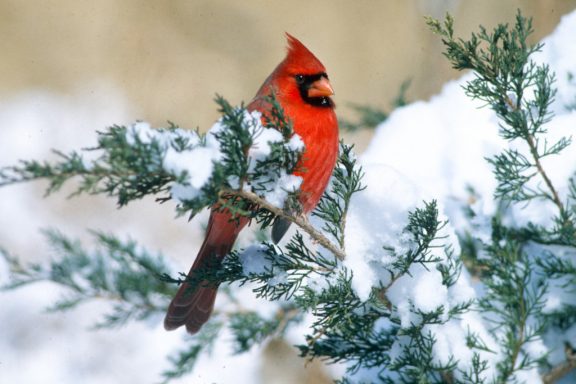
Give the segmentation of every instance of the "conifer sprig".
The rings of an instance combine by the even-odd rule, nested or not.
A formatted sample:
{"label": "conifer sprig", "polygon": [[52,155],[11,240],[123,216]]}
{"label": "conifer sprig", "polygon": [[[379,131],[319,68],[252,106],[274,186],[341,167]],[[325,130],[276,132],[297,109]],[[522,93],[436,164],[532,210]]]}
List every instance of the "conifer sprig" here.
{"label": "conifer sprig", "polygon": [[353,145],[349,146],[341,142],[340,145],[340,155],[333,173],[332,182],[328,190],[324,193],[323,197],[312,214],[320,218],[324,221],[324,225],[323,230],[337,240],[340,249],[345,250],[344,237],[346,222],[346,218],[351,198],[353,194],[361,191],[366,188],[361,182],[363,175],[362,168],[358,166],[353,153]]}
{"label": "conifer sprig", "polygon": [[[160,194],[168,192],[168,184],[178,178],[162,169],[161,158],[161,149],[158,142],[144,143],[136,136],[132,143],[129,138],[127,126],[111,126],[107,131],[98,133],[98,143],[96,147],[87,149],[81,152],[74,151],[68,154],[58,151],[54,151],[58,158],[56,162],[22,160],[18,166],[11,166],[0,169],[0,187],[15,183],[43,179],[48,180],[49,184],[46,190],[46,195],[59,191],[65,183],[74,178],[79,178],[79,182],[70,196],[84,194],[103,194],[117,198],[118,206],[123,206],[131,201],[149,194]],[[92,161],[87,160],[85,155],[91,155],[98,151],[103,151],[97,159]]]}
{"label": "conifer sprig", "polygon": [[[282,176],[295,172],[302,148],[289,141],[294,137],[291,124],[273,97],[262,127],[260,118],[217,98],[223,116],[213,136],[184,131],[171,124],[164,132],[141,127],[114,127],[98,134],[98,145],[87,152],[58,153],[58,161],[51,163],[27,161],[0,170],[0,186],[35,179],[48,179],[47,193],[58,191],[63,184],[76,177],[78,183],[72,194],[109,194],[120,206],[151,194],[163,201],[176,200],[178,212],[194,214],[206,205],[248,216],[264,226],[271,224],[276,216],[298,225],[299,231],[282,246],[265,242],[232,252],[219,264],[201,271],[201,280],[217,282],[230,303],[225,311],[216,308],[211,319],[185,347],[169,358],[172,366],[162,374],[166,382],[188,374],[202,353],[210,352],[227,326],[234,353],[243,353],[272,336],[280,337],[293,324],[307,317],[310,325],[303,344],[298,346],[303,357],[346,363],[348,376],[341,383],[358,382],[355,375],[370,372],[370,380],[384,383],[498,383],[521,381],[523,371],[543,372],[543,381],[550,384],[576,367],[574,346],[565,341],[566,360],[554,368],[536,348],[547,332],[563,335],[576,321],[576,305],[567,300],[556,309],[545,306],[547,295],[554,289],[570,295],[576,278],[576,181],[568,182],[567,198],[562,198],[541,159],[562,153],[570,145],[570,137],[551,143],[546,142],[546,124],[552,117],[549,106],[554,101],[554,76],[546,66],[533,64],[530,56],[542,47],[527,44],[532,26],[519,12],[514,25],[499,25],[492,33],[483,28],[468,40],[453,38],[453,20],[427,20],[434,31],[442,36],[448,57],[457,69],[473,69],[477,77],[464,87],[469,97],[481,100],[492,108],[501,121],[500,136],[525,143],[525,149],[507,149],[490,160],[498,185],[495,195],[502,207],[493,217],[490,240],[481,240],[474,233],[467,234],[466,250],[475,255],[468,262],[482,272],[478,301],[462,299],[446,292],[458,289],[462,265],[435,200],[406,213],[407,224],[402,233],[402,247],[375,250],[375,259],[368,260],[364,255],[345,255],[346,219],[352,196],[363,190],[363,170],[356,162],[352,147],[343,145],[330,187],[325,193],[314,214],[322,222],[320,231],[299,214],[295,190],[289,190],[284,204],[272,204],[267,195]],[[134,320],[143,320],[164,311],[178,282],[199,283],[183,274],[174,279],[161,256],[154,256],[130,241],[95,232],[96,250],[94,252],[56,232],[47,235],[60,257],[41,264],[24,265],[5,251],[0,251],[9,266],[12,279],[5,288],[15,289],[38,281],[50,281],[66,288],[66,295],[51,308],[66,311],[90,300],[103,299],[112,302],[112,310],[96,325],[111,328]],[[556,205],[558,213],[549,226],[530,223],[522,227],[507,226],[504,217],[514,203],[544,200]],[[202,148],[219,151],[208,165],[213,167],[204,184],[192,188],[193,169],[167,164],[167,153],[177,156]],[[432,308],[419,297],[394,297],[394,288],[439,280],[448,298]],[[461,341],[440,340],[474,307],[481,311],[489,336],[469,331]],[[349,258],[358,256],[378,275],[380,286],[370,286],[365,298],[358,291]],[[272,315],[243,307],[234,292],[237,285],[249,286],[258,298],[278,302]],[[277,129],[280,137],[269,142],[270,156],[255,159],[249,155],[266,128]],[[371,108],[362,109],[368,115],[379,117]],[[419,282],[417,275],[424,273],[426,278]]]}
{"label": "conifer sprig", "polygon": [[[494,195],[503,206],[492,219],[492,237],[489,243],[479,245],[488,254],[480,260],[476,258],[473,263],[483,271],[481,279],[487,290],[478,303],[485,317],[493,326],[491,332],[499,343],[503,354],[497,366],[497,382],[517,382],[520,371],[546,366],[546,356],[530,350],[530,345],[537,344],[546,332],[563,332],[574,324],[575,305],[568,299],[555,311],[543,311],[550,288],[574,279],[573,264],[568,255],[575,255],[576,238],[574,201],[576,196],[573,178],[568,183],[567,198],[562,198],[541,160],[549,156],[561,154],[571,143],[571,137],[563,137],[553,143],[547,142],[547,123],[554,117],[551,108],[556,92],[554,87],[555,77],[546,64],[536,65],[531,56],[542,48],[542,44],[530,45],[527,40],[533,31],[531,20],[524,17],[519,10],[513,27],[501,23],[491,33],[482,27],[467,40],[454,38],[452,18],[448,15],[443,23],[430,18],[426,22],[441,38],[446,47],[445,55],[457,70],[472,69],[476,77],[463,87],[469,97],[483,101],[493,109],[500,121],[500,136],[510,142],[519,141],[524,144],[524,149],[510,148],[488,160],[493,167],[493,171],[498,184]],[[503,218],[509,205],[522,202],[526,203],[543,199],[555,205],[557,213],[553,218],[553,225],[547,226],[530,222],[522,228],[504,225]],[[542,379],[546,382],[556,380],[569,371],[570,358],[566,362],[550,370]],[[481,368],[487,364],[477,360],[475,365]],[[570,248],[560,251],[559,245]]]}
{"label": "conifer sprig", "polygon": [[[443,24],[431,18],[426,19],[428,24],[434,32],[440,35],[446,47],[445,55],[455,69],[462,70],[469,69],[474,71],[475,78],[464,86],[465,92],[469,97],[483,101],[492,108],[500,119],[500,135],[508,141],[523,140],[528,146],[527,154],[514,149],[508,149],[488,160],[494,168],[494,173],[499,184],[495,192],[495,197],[505,201],[516,202],[529,201],[535,198],[544,198],[554,203],[561,217],[566,217],[566,209],[556,189],[542,164],[542,158],[558,154],[571,144],[571,137],[563,137],[551,144],[542,136],[548,132],[545,125],[554,116],[549,108],[553,101],[556,91],[554,87],[555,77],[546,64],[538,65],[531,59],[532,55],[541,50],[543,44],[529,45],[528,38],[533,33],[532,20],[524,17],[519,10],[513,27],[501,23],[491,32],[480,26],[480,33],[472,33],[469,40],[458,39],[454,38],[453,19],[449,14]],[[545,188],[530,186],[529,182],[538,175],[544,183]]]}
{"label": "conifer sprig", "polygon": [[95,324],[95,328],[108,328],[121,326],[132,320],[144,320],[153,315],[164,312],[166,300],[174,294],[174,287],[157,278],[169,268],[161,255],[153,255],[140,247],[132,240],[122,241],[112,235],[99,232],[92,232],[97,248],[90,252],[79,243],[54,230],[48,230],[43,232],[58,256],[45,263],[22,264],[19,260],[4,253],[4,258],[7,262],[11,273],[11,280],[1,289],[10,290],[41,281],[50,281],[66,289],[60,300],[48,308],[52,311],[61,311],[73,309],[82,304],[94,300],[102,300],[112,303],[112,310],[100,321]]}
{"label": "conifer sprig", "polygon": [[[337,274],[330,281],[329,287],[316,294],[311,290],[309,301],[314,303],[313,313],[317,319],[313,324],[312,333],[307,336],[307,344],[298,346],[302,355],[309,358],[321,358],[333,363],[343,361],[347,361],[348,373],[352,375],[360,369],[373,369],[378,370],[381,382],[398,382],[391,379],[391,374],[402,382],[413,382],[419,377],[436,378],[439,382],[455,368],[455,360],[451,360],[444,364],[438,364],[433,361],[434,336],[428,331],[428,326],[442,324],[470,310],[471,302],[462,302],[450,309],[440,306],[431,311],[424,311],[412,306],[411,311],[417,320],[410,326],[401,325],[399,309],[393,306],[386,297],[387,290],[402,277],[410,276],[410,269],[417,264],[440,270],[443,277],[443,284],[450,288],[455,282],[454,276],[459,274],[460,264],[454,260],[455,256],[443,242],[447,239],[440,234],[446,223],[438,220],[438,209],[435,201],[425,203],[423,208],[417,208],[408,214],[409,218],[405,232],[411,236],[412,245],[406,254],[396,255],[397,262],[391,263],[387,269],[391,275],[390,283],[379,290],[375,286],[367,302],[360,300],[352,288],[350,272],[346,269],[336,269]],[[431,253],[444,248],[445,260]],[[398,355],[398,349],[392,353],[392,344],[402,345],[402,350]]]}

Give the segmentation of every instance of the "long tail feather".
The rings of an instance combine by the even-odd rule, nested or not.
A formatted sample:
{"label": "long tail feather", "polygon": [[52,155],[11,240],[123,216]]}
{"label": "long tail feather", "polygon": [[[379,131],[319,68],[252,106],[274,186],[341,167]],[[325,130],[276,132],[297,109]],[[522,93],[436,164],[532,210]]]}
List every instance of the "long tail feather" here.
{"label": "long tail feather", "polygon": [[226,255],[230,252],[239,233],[249,220],[244,218],[234,221],[228,212],[219,212],[213,211],[211,214],[205,239],[193,265],[188,273],[188,277],[195,280],[194,282],[186,282],[182,284],[169,306],[164,322],[165,330],[173,330],[185,325],[188,332],[192,334],[196,333],[209,318],[213,309],[218,287],[215,283],[204,280],[195,275],[197,271],[210,267],[216,267]]}

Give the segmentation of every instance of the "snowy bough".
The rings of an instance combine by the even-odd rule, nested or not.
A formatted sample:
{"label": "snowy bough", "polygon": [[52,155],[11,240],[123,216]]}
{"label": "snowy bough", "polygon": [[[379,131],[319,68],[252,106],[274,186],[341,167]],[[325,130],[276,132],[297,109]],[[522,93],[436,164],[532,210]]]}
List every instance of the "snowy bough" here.
{"label": "snowy bough", "polygon": [[[229,284],[209,323],[170,358],[171,367],[162,374],[166,382],[192,371],[197,358],[218,343],[231,343],[234,353],[244,353],[271,338],[282,337],[295,344],[304,358],[324,360],[347,368],[338,382],[431,383],[458,383],[553,382],[572,374],[576,363],[576,185],[570,159],[571,138],[547,131],[558,119],[574,118],[574,91],[571,102],[559,107],[555,104],[555,78],[550,68],[531,59],[543,46],[530,46],[526,41],[531,32],[531,23],[519,13],[514,26],[500,25],[491,33],[483,29],[466,41],[453,38],[453,19],[427,21],[447,47],[445,54],[455,68],[475,71],[458,92],[483,103],[494,111],[490,118],[498,122],[502,151],[478,162],[491,168],[496,185],[492,190],[462,184],[468,195],[463,201],[423,183],[424,177],[438,177],[421,163],[422,178],[392,161],[374,161],[369,152],[359,161],[350,147],[342,143],[331,183],[309,220],[299,215],[298,196],[300,178],[292,175],[305,148],[272,96],[270,117],[262,125],[261,116],[216,98],[223,116],[206,135],[172,126],[157,130],[142,122],[126,127],[117,125],[99,133],[96,147],[67,154],[58,152],[59,162],[23,161],[15,166],[0,169],[0,185],[47,178],[47,193],[57,192],[69,179],[77,182],[72,194],[104,194],[115,198],[120,207],[149,195],[164,203],[173,200],[177,214],[191,216],[212,205],[249,217],[261,240],[229,254],[218,268],[203,271],[202,279]],[[175,273],[163,256],[153,255],[131,241],[123,241],[109,234],[93,232],[98,248],[91,251],[55,230],[46,234],[60,255],[46,264],[25,265],[7,251],[1,251],[12,276],[4,289],[13,289],[46,279],[65,287],[68,293],[51,308],[64,311],[91,300],[109,300],[112,308],[96,326],[110,328],[135,320],[159,319],[185,273]],[[279,217],[289,220],[297,227],[281,244],[272,244],[265,229]],[[424,105],[407,106],[390,117],[388,136],[394,137],[394,121]],[[239,294],[247,289],[269,305],[240,304]],[[388,144],[399,147],[412,145],[408,141]],[[414,163],[415,155],[403,149]],[[442,139],[441,127],[435,134]]]}

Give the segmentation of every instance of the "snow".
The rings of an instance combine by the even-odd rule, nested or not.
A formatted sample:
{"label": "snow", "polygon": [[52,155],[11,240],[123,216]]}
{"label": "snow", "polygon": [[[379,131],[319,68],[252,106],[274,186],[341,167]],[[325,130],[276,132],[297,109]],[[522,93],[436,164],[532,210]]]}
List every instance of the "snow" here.
{"label": "snow", "polygon": [[[172,129],[152,129],[149,123],[140,121],[129,126],[126,133],[127,143],[132,146],[136,146],[140,144],[157,144],[162,152],[162,168],[178,178],[185,177],[179,182],[173,182],[170,189],[172,198],[179,202],[185,202],[201,197],[203,187],[211,180],[214,170],[214,164],[223,161],[224,155],[216,135],[228,128],[221,118],[212,127],[208,132],[204,144],[196,132],[180,128]],[[301,177],[287,174],[282,171],[278,178],[272,174],[256,177],[255,174],[262,172],[262,166],[270,156],[272,152],[272,144],[283,144],[289,151],[303,151],[303,142],[299,136],[295,134],[286,141],[280,131],[273,129],[266,128],[262,125],[260,112],[243,110],[243,125],[252,137],[252,144],[248,150],[248,173],[252,175],[251,180],[243,186],[244,190],[255,192],[263,197],[274,206],[282,208],[289,193],[297,191],[302,181]],[[240,188],[238,176],[229,176],[228,180],[231,187]],[[179,142],[187,143],[183,149]],[[258,189],[253,188],[258,184]]]}
{"label": "snow", "polygon": [[[422,200],[415,186],[409,182],[393,169],[384,165],[372,165],[366,164],[363,168],[365,175],[363,181],[367,188],[353,197],[347,217],[345,237],[345,245],[347,256],[343,265],[351,270],[354,276],[352,283],[354,288],[360,299],[366,300],[372,288],[381,280],[385,284],[390,275],[384,268],[394,261],[394,251],[398,254],[404,253],[408,244],[408,239],[403,232],[406,225],[406,212],[415,208]],[[390,199],[381,196],[393,196],[398,198]],[[391,251],[383,251],[384,246]]]}
{"label": "snow", "polygon": [[157,135],[157,131],[153,130],[148,122],[139,121],[134,123],[128,128],[126,138],[129,145],[134,145],[138,142],[145,143],[150,143]]}
{"label": "snow", "polygon": [[239,257],[242,265],[243,270],[243,274],[246,276],[263,274],[269,271],[271,271],[272,265],[271,261],[267,257],[266,251],[267,247],[262,244],[258,244],[250,246],[240,253]]}
{"label": "snow", "polygon": [[[499,126],[495,114],[479,102],[471,101],[461,87],[475,75],[467,74],[458,80],[446,84],[441,93],[427,101],[416,102],[397,110],[379,127],[368,149],[360,158],[365,174],[366,190],[355,195],[352,200],[346,227],[346,267],[353,271],[352,286],[361,299],[366,299],[374,287],[389,285],[390,277],[386,271],[395,256],[410,248],[410,238],[406,238],[403,228],[407,225],[406,212],[413,209],[424,200],[437,199],[441,211],[450,222],[443,230],[447,235],[443,242],[454,247],[455,255],[459,252],[454,230],[472,229],[482,242],[489,243],[491,230],[490,218],[497,208],[493,196],[496,184],[491,167],[486,159],[498,153],[509,145],[498,136]],[[446,310],[475,298],[477,294],[470,276],[464,271],[452,287],[445,287],[438,269],[412,266],[410,273],[396,280],[386,292],[402,328],[421,322],[414,310],[431,311],[441,306]],[[556,115],[547,126],[549,146],[563,136],[573,136],[576,113],[565,107],[576,100],[576,85],[568,81],[570,72],[576,65],[576,48],[571,42],[576,32],[576,12],[564,18],[556,32],[545,40],[546,45],[537,59],[548,63],[557,76],[558,98],[552,107]],[[434,357],[438,363],[448,363],[450,356],[458,357],[458,367],[464,371],[470,368],[472,354],[464,341],[468,331],[478,335],[496,352],[499,347],[487,330],[487,324],[473,312],[439,325],[426,326],[425,331],[431,331],[437,341],[434,347]],[[559,156],[549,156],[543,160],[543,165],[564,201],[567,194],[567,181],[576,169],[576,152],[571,146]],[[521,225],[531,222],[549,226],[556,210],[552,203],[539,201],[514,206],[503,220],[510,225]],[[552,281],[543,311],[556,311],[567,303],[576,303],[576,293],[566,291],[566,281]],[[540,357],[560,347],[564,337],[547,340],[535,339],[523,351],[534,357]],[[540,382],[539,373],[533,368],[518,374],[518,378],[532,382]],[[498,362],[499,354],[482,353],[482,357],[493,363]],[[476,214],[470,222],[463,215],[464,206]],[[534,178],[530,185],[537,190],[543,187],[542,179]],[[525,144],[515,141],[511,147],[526,152]],[[403,339],[392,349],[401,354]],[[528,249],[534,256],[543,250]],[[495,372],[488,370],[483,376],[488,378]],[[357,378],[364,378],[368,372],[361,372]]]}
{"label": "snow", "polygon": [[[447,287],[435,265],[413,265],[408,273],[393,282],[387,269],[396,258],[414,247],[413,237],[405,231],[408,221],[407,212],[424,206],[422,202],[437,198],[441,219],[449,222],[441,231],[438,244],[450,245],[456,258],[459,253],[456,231],[472,230],[481,242],[490,242],[490,218],[497,208],[493,196],[496,183],[487,159],[509,145],[498,136],[499,126],[494,113],[466,97],[461,86],[474,77],[471,73],[446,85],[440,93],[429,100],[416,102],[396,110],[377,130],[369,148],[360,158],[365,174],[364,183],[368,187],[353,197],[347,219],[344,267],[352,271],[352,287],[362,300],[368,299],[373,287],[391,284],[386,296],[395,309],[394,315],[403,329],[422,322],[416,311],[429,312],[442,306],[445,312],[478,296],[483,291],[464,269],[452,287]],[[158,322],[154,325],[134,325],[118,334],[88,333],[81,328],[98,315],[100,308],[66,315],[60,324],[50,316],[36,314],[56,296],[52,289],[30,289],[2,295],[0,338],[0,379],[7,382],[92,382],[150,380],[151,375],[161,370],[167,351],[182,342],[174,334],[164,332]],[[45,102],[59,99],[53,95],[35,94],[17,98],[0,108],[0,126],[17,126],[2,133],[2,142],[11,142],[0,155],[5,164],[16,158],[42,158],[50,147],[89,145],[86,134],[73,135],[72,127],[82,126],[81,122],[94,120],[93,116],[78,118],[78,106],[72,102]],[[157,142],[163,149],[162,167],[176,175],[185,175],[184,182],[172,184],[171,194],[180,202],[196,198],[210,178],[216,162],[221,161],[221,151],[213,135],[225,128],[220,120],[213,126],[203,145],[195,132],[187,130],[156,130],[144,121],[131,125],[127,133],[128,144]],[[558,94],[552,106],[556,117],[547,125],[550,144],[560,137],[574,135],[576,112],[566,107],[576,102],[576,85],[569,75],[576,67],[576,11],[565,17],[536,58],[549,64],[556,73]],[[498,344],[478,312],[469,312],[441,324],[427,325],[424,330],[435,336],[434,361],[447,364],[451,356],[456,356],[458,367],[464,371],[470,368],[472,352],[466,344],[466,334],[475,334],[495,353],[481,352],[481,357],[495,364],[501,356]],[[256,348],[249,353],[232,358],[228,334],[222,334],[211,356],[202,357],[198,367],[188,380],[196,382],[255,382],[260,350]],[[25,248],[43,241],[29,232],[30,223],[45,222],[61,225],[57,215],[49,216],[38,209],[38,195],[29,191],[0,199],[4,220],[0,224],[13,228],[12,242]],[[249,153],[251,172],[271,153],[271,144],[284,142],[281,132],[262,128],[259,113],[245,113],[245,121],[256,136]],[[576,152],[574,144],[561,155],[545,158],[543,165],[564,201],[568,191],[567,179],[576,169]],[[504,219],[507,224],[523,225],[529,221],[544,225],[549,224],[556,208],[549,203],[540,201],[511,207]],[[576,339],[576,325],[562,335],[551,332],[527,345],[523,352],[537,358],[547,353],[552,365],[563,360],[562,341]],[[576,292],[566,291],[566,280],[551,280],[543,311],[549,313],[576,302]],[[274,187],[263,196],[277,207],[282,207],[288,192],[299,188],[301,178],[282,174],[265,184]],[[240,254],[244,275],[263,273],[270,264],[261,245],[251,245]],[[105,368],[120,356],[129,356],[133,374],[123,372],[122,364],[109,372],[100,366],[85,370],[98,373],[86,381],[82,369],[69,370],[71,366],[89,364],[81,355],[96,356]],[[238,289],[238,294],[246,308],[270,315],[276,307],[255,299],[251,291]],[[59,116],[51,123],[63,129],[58,138],[27,131],[46,123],[45,116]],[[518,378],[533,383],[541,382],[539,374],[534,368],[518,373]],[[285,145],[288,149],[303,150],[303,141],[295,134]],[[360,370],[355,379],[368,382],[378,373],[374,370]],[[447,263],[446,249],[440,247],[432,249],[438,264]],[[408,339],[399,338],[390,355],[399,357]],[[114,113],[116,121],[104,122],[100,119],[98,128],[124,120],[127,112]],[[321,281],[312,279],[306,283],[317,291],[327,286]],[[375,323],[375,330],[392,328],[390,320],[382,320]],[[289,330],[292,340],[301,337],[306,327]],[[172,144],[178,138],[189,143],[185,151]],[[47,107],[36,114],[30,113],[39,100]],[[535,256],[543,252],[542,247],[532,246],[526,251]],[[475,215],[471,221],[464,216],[462,207],[468,207]],[[53,111],[75,111],[68,120]],[[0,281],[6,280],[5,268],[0,264]],[[494,364],[483,375],[489,379],[494,373]],[[48,336],[64,338],[55,343],[46,342]],[[230,186],[239,186],[240,180],[229,178]],[[567,249],[563,257],[573,260],[574,254]],[[220,301],[216,304],[222,308],[232,304]],[[522,143],[514,143],[513,148],[524,149]],[[541,187],[543,182],[535,180],[533,186]],[[280,281],[286,276],[280,274],[275,280]],[[62,328],[69,336],[62,336]]]}
{"label": "snow", "polygon": [[292,151],[303,151],[304,149],[304,143],[302,139],[296,134],[294,134],[290,139],[287,144],[287,147]]}
{"label": "snow", "polygon": [[171,195],[179,201],[191,200],[197,197],[200,193],[201,188],[207,183],[212,175],[214,164],[221,157],[219,152],[211,148],[205,148],[201,147],[189,152],[178,152],[171,148],[166,152],[163,163],[165,169],[174,174],[179,175],[185,171],[186,175],[185,184],[181,183],[174,183],[171,189]]}
{"label": "snow", "polygon": [[[47,313],[45,308],[54,303],[63,292],[51,284],[40,283],[12,291],[0,292],[0,383],[70,383],[161,382],[160,373],[170,367],[167,356],[186,346],[181,333],[164,331],[160,316],[145,322],[135,322],[126,327],[111,330],[92,331],[91,327],[109,311],[109,303],[95,302],[64,313]],[[201,224],[208,218],[203,214],[193,221],[174,220],[172,213],[166,214],[166,207],[151,201],[137,202],[118,211],[112,200],[93,197],[66,199],[66,191],[43,200],[44,183],[26,183],[0,189],[0,247],[25,261],[44,262],[53,252],[40,232],[40,228],[55,228],[72,237],[86,240],[86,229],[100,230],[121,236],[127,233],[150,251],[163,243],[163,253],[168,256],[182,256],[182,263],[190,263],[194,246],[201,243]],[[55,160],[50,150],[55,147],[65,152],[94,146],[96,132],[114,124],[126,124],[138,115],[122,94],[110,86],[87,84],[87,90],[79,89],[69,96],[43,91],[29,91],[1,101],[0,106],[0,166],[11,165],[19,159]],[[196,371],[184,379],[173,382],[213,382],[217,383],[254,382],[258,371],[261,351],[257,348],[245,355],[234,356],[229,341],[229,335],[223,334],[212,354],[201,359]],[[157,130],[143,121],[135,124],[141,142],[149,142],[158,137]],[[0,286],[8,282],[9,274],[6,263],[0,260]],[[194,132],[182,130],[178,135],[194,144]],[[173,270],[183,270],[190,265],[180,265]],[[88,165],[95,159],[85,158]]]}
{"label": "snow", "polygon": [[[222,128],[218,122],[207,138],[205,144],[201,146],[201,139],[197,132],[180,128],[170,129],[153,129],[148,122],[139,121],[129,126],[126,133],[127,143],[132,146],[136,146],[140,144],[157,144],[161,150],[163,155],[162,166],[169,173],[177,177],[185,176],[181,182],[173,182],[170,189],[171,195],[176,201],[182,202],[200,197],[202,187],[208,182],[212,175],[215,163],[222,158],[219,142],[212,137],[214,132]],[[185,143],[184,149],[175,143]]]}
{"label": "snow", "polygon": [[[248,155],[250,159],[250,165],[249,170],[253,171],[258,161],[262,161],[269,156],[272,150],[270,146],[271,143],[283,142],[283,136],[279,131],[265,128],[260,125],[252,125],[255,135],[253,144],[249,150]],[[254,117],[259,117],[260,113],[256,112],[252,112],[258,115]]]}
{"label": "snow", "polygon": [[[249,127],[250,131],[254,133],[254,140],[252,145],[248,152],[249,165],[248,172],[252,174],[262,172],[262,165],[271,154],[272,150],[271,144],[278,144],[284,142],[284,138],[281,132],[273,129],[267,129],[262,126],[260,118],[261,114],[257,110],[250,113],[246,112],[245,121],[250,122]],[[302,178],[298,176],[288,174],[282,171],[278,177],[271,174],[262,177],[258,177],[246,184],[245,189],[254,190],[254,186],[258,185],[260,190],[264,188],[263,192],[256,193],[263,195],[264,199],[274,206],[282,209],[289,193],[297,191],[302,182]],[[304,147],[303,141],[297,134],[293,134],[291,138],[283,146],[292,151],[302,151]]]}
{"label": "snow", "polygon": [[290,192],[294,192],[298,190],[302,182],[302,177],[293,175],[290,175],[283,172],[278,180],[273,187],[273,189],[264,193],[265,200],[274,206],[281,209],[284,207],[284,204]]}

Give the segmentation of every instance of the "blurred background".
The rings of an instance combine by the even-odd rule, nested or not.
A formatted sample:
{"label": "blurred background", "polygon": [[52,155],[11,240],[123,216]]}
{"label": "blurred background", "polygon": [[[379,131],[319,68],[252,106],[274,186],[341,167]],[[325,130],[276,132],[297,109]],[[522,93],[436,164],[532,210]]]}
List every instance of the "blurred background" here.
{"label": "blurred background", "polygon": [[[50,148],[66,150],[94,145],[95,131],[112,124],[127,124],[136,120],[147,120],[154,126],[164,126],[168,120],[187,128],[207,130],[218,116],[213,98],[217,92],[234,104],[248,102],[285,53],[284,31],[298,37],[326,66],[335,90],[338,117],[354,120],[355,116],[350,104],[368,105],[388,111],[403,82],[411,80],[406,96],[409,101],[424,100],[437,93],[446,81],[459,76],[443,58],[441,40],[427,29],[423,16],[441,18],[449,11],[456,19],[456,34],[466,36],[481,24],[489,29],[500,22],[513,22],[517,8],[534,19],[534,43],[551,32],[564,14],[576,9],[576,0],[470,1],[456,0],[434,1],[417,0],[373,1],[273,1],[175,0],[167,2],[126,0],[50,0],[31,2],[0,0],[0,166],[12,164],[19,159],[50,159]],[[91,382],[156,382],[158,373],[166,367],[165,355],[181,342],[181,334],[163,332],[159,322],[116,332],[86,332],[99,312],[98,308],[53,315],[41,311],[55,299],[48,286],[41,293],[31,289],[0,295],[0,382]],[[55,227],[72,236],[87,239],[85,228],[105,230],[132,237],[153,250],[159,250],[175,262],[177,271],[186,269],[198,249],[204,217],[189,223],[184,219],[174,220],[174,211],[150,201],[139,202],[119,211],[110,199],[84,197],[68,201],[64,192],[43,200],[43,183],[0,188],[0,246],[24,258],[39,261],[52,253],[39,229]],[[275,383],[326,382],[329,373],[312,363],[306,371],[292,348],[280,341],[273,341],[256,354],[265,356],[265,363],[254,365],[254,382]],[[355,142],[360,153],[370,139],[371,131],[343,134],[347,142]],[[225,377],[215,378],[196,374],[188,378],[192,382],[228,382]],[[232,363],[217,366],[239,382]],[[0,266],[0,280],[7,276]],[[125,370],[125,358],[133,364]]]}

